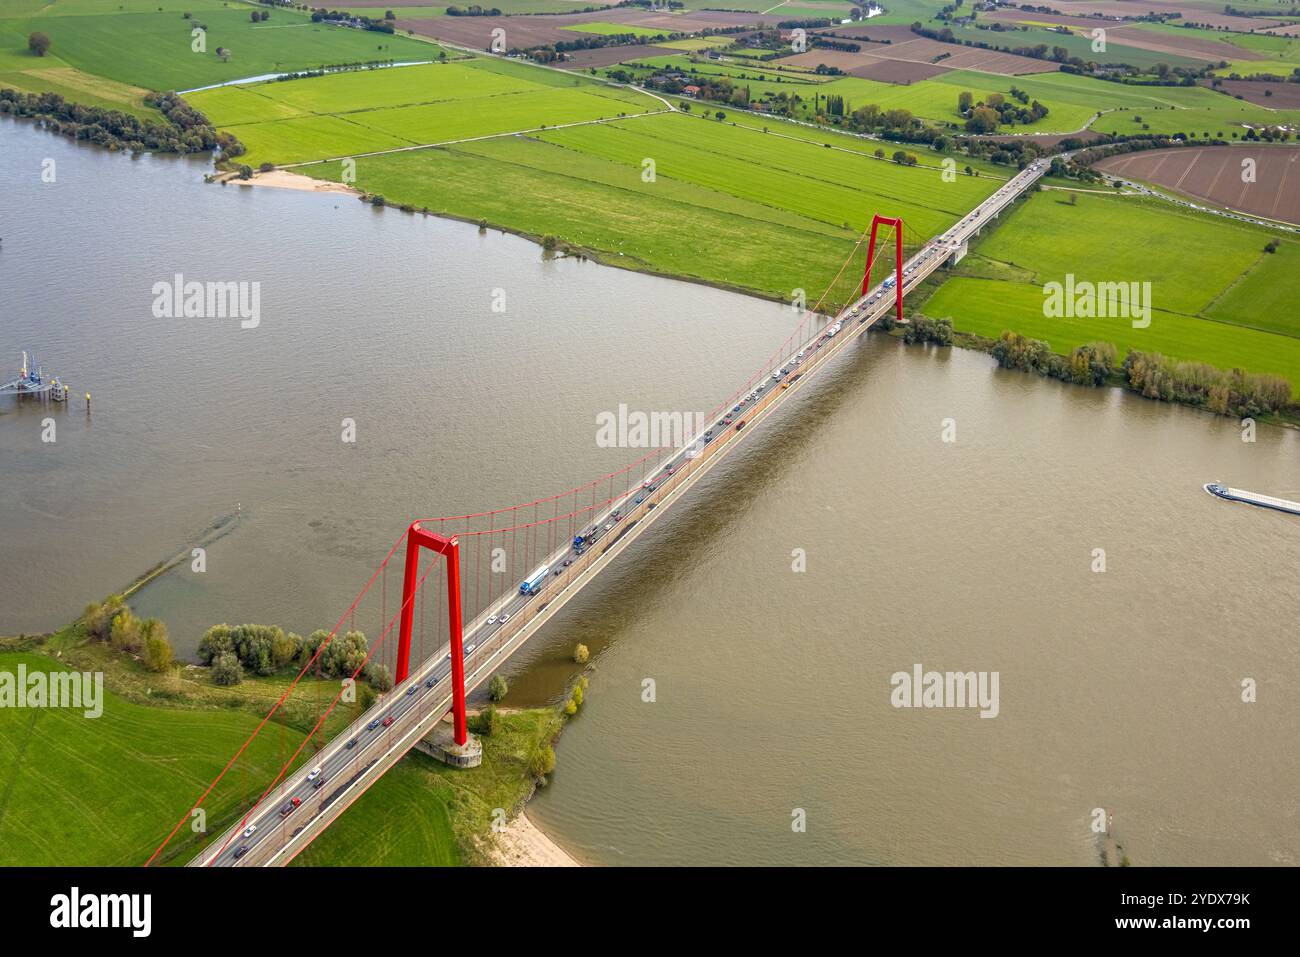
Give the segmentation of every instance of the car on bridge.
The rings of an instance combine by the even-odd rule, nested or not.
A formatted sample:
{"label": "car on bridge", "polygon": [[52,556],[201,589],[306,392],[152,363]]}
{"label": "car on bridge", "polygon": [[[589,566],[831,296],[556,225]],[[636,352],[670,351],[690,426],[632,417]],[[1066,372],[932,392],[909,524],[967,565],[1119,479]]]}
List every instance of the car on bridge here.
{"label": "car on bridge", "polygon": [[301,799],[295,796],[283,806],[281,808],[279,814],[282,819],[286,818],[301,805]]}
{"label": "car on bridge", "polygon": [[382,724],[384,727],[388,727],[392,725],[394,718],[392,714],[389,714],[383,719]]}

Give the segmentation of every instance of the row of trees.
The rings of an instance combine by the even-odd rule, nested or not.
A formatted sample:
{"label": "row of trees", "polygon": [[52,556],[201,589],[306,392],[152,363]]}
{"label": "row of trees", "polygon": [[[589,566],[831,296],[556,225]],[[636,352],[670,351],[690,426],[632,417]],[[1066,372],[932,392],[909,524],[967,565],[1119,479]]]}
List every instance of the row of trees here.
{"label": "row of trees", "polygon": [[311,16],[312,22],[337,22],[358,24],[365,30],[390,34],[395,33],[395,28],[390,19],[377,19],[366,16],[352,14],[346,11],[322,9],[313,10]]}
{"label": "row of trees", "polygon": [[30,93],[7,88],[0,90],[0,114],[36,119],[48,130],[114,150],[192,153],[219,151],[223,158],[241,155],[245,150],[233,134],[216,131],[204,115],[194,110],[174,93],[150,94],[145,97],[145,104],[158,108],[167,122],[162,124],[142,119],[132,114],[72,103],[55,93]]}
{"label": "row of trees", "polygon": [[1280,411],[1290,404],[1291,388],[1288,381],[1277,376],[1249,374],[1239,369],[1226,371],[1205,363],[1174,360],[1157,353],[1145,353],[1131,349],[1124,361],[1123,370],[1130,387],[1147,397],[1204,407],[1216,413],[1237,416],[1249,416]]}
{"label": "row of trees", "polygon": [[[209,628],[200,641],[197,651],[199,659],[212,667],[212,677],[215,683],[225,685],[237,684],[247,671],[265,677],[286,669],[300,670],[313,658],[329,638],[329,633],[318,629],[305,638],[276,626],[249,624],[232,626],[223,623]],[[369,648],[365,635],[359,631],[350,631],[329,641],[316,659],[315,670],[319,676],[338,679],[349,678],[358,673],[379,691],[387,691],[393,684],[386,666],[376,663],[365,664]]]}
{"label": "row of trees", "polygon": [[991,353],[1002,367],[1040,374],[1083,385],[1097,386],[1106,382],[1114,371],[1117,352],[1113,344],[1106,342],[1092,342],[1075,348],[1068,357],[1055,354],[1046,341],[1032,338],[1008,330],[994,343]]}
{"label": "row of trees", "polygon": [[92,602],[84,608],[81,623],[88,637],[105,642],[117,651],[139,656],[150,671],[161,673],[170,669],[174,660],[174,653],[165,624],[157,618],[139,619],[120,595],[113,595],[101,602]]}
{"label": "row of trees", "polygon": [[1093,342],[1077,347],[1067,357],[1054,353],[1048,343],[1007,330],[993,345],[991,353],[1002,367],[1036,373],[1080,384],[1098,386],[1108,381],[1113,374],[1120,373],[1130,388],[1148,398],[1193,405],[1224,415],[1247,416],[1278,412],[1291,407],[1291,384],[1281,377],[1248,373],[1240,369],[1224,370],[1206,363],[1172,359],[1159,353],[1129,349],[1121,366],[1116,366],[1117,349],[1110,342]]}

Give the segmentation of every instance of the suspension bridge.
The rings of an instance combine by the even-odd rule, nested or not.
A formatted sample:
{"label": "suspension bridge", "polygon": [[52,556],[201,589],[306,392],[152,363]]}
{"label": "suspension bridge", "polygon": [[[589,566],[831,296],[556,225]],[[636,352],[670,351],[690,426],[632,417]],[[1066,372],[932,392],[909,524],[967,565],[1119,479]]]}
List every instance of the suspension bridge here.
{"label": "suspension bridge", "polygon": [[[819,301],[746,383],[705,417],[709,425],[685,447],[656,449],[617,471],[568,491],[527,503],[475,514],[416,520],[402,533],[323,643],[213,782],[177,822],[146,864],[169,860],[205,841],[189,866],[281,866],[287,864],[450,713],[455,744],[467,743],[466,698],[706,475],[846,348],[891,311],[901,323],[903,297],[936,269],[963,256],[968,240],[1044,175],[1043,163],[1035,163],[1012,178],[946,232],[930,240],[907,234],[902,220],[875,216]],[[351,703],[346,681],[320,709],[314,728],[288,756],[255,799],[247,789],[252,750],[305,677],[320,677],[322,654],[339,633],[356,629],[356,618],[381,624],[364,660],[350,676],[359,682],[377,655],[393,650],[394,686],[365,711]],[[229,814],[232,805],[239,817],[212,841],[196,835],[206,812]],[[389,608],[388,565],[401,561],[401,594]],[[892,272],[873,286],[871,270],[878,259],[892,262]],[[332,737],[319,747],[319,737],[333,714]],[[880,241],[882,229],[892,234],[892,257]],[[354,714],[344,727],[337,725],[350,706]],[[242,772],[244,796],[234,797]],[[914,252],[904,259],[905,237]]]}

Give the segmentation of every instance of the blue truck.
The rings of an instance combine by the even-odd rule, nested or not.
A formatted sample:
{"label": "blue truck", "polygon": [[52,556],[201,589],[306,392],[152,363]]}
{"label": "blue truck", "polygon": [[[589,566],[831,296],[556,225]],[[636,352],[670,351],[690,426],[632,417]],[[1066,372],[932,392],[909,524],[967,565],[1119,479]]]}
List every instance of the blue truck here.
{"label": "blue truck", "polygon": [[545,582],[549,569],[549,565],[543,564],[521,583],[520,590],[520,594],[532,595],[536,595],[540,589],[541,585]]}

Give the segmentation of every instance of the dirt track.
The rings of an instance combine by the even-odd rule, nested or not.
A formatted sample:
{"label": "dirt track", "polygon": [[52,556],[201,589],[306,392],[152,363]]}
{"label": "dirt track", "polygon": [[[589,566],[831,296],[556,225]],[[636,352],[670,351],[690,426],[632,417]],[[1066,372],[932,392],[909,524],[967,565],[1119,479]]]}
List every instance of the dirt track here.
{"label": "dirt track", "polygon": [[[1245,213],[1300,224],[1300,146],[1243,146],[1188,147],[1120,155],[1100,161],[1094,168],[1122,176],[1145,181]],[[1243,182],[1243,159],[1255,159],[1255,182]]]}

